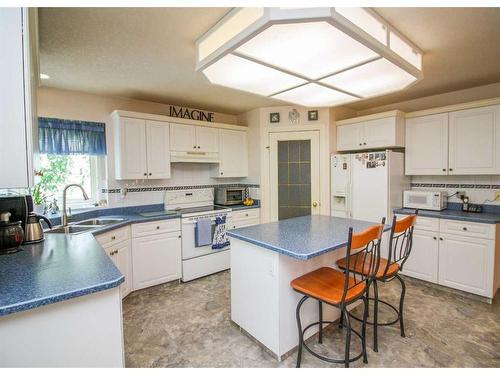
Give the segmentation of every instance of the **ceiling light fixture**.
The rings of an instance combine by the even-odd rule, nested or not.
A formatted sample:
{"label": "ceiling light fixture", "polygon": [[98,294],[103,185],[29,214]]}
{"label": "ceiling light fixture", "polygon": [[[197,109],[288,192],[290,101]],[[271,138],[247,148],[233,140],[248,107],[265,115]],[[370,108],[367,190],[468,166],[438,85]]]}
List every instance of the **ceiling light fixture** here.
{"label": "ceiling light fixture", "polygon": [[42,73],[40,73],[40,79],[47,80],[45,79],[50,79],[50,76],[46,74]]}
{"label": "ceiling light fixture", "polygon": [[234,8],[200,38],[196,41],[197,51],[196,70],[201,70],[211,83],[258,94],[305,106],[333,106],[401,90],[422,79],[422,52],[371,9],[363,8]]}

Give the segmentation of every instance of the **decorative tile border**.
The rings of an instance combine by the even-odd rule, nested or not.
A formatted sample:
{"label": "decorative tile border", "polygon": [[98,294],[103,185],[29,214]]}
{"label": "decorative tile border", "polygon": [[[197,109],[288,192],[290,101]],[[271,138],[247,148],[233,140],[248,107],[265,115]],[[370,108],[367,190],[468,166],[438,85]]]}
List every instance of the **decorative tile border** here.
{"label": "decorative tile border", "polygon": [[[127,188],[128,193],[160,191],[182,190],[193,189],[215,188],[220,187],[231,187],[254,188],[258,188],[261,186],[258,184],[250,184],[234,183],[232,184],[213,184],[201,185],[179,186],[165,186],[143,187],[131,187]],[[119,188],[114,188],[110,189],[101,189],[101,192],[110,194],[113,193],[120,193],[121,189]]]}
{"label": "decorative tile border", "polygon": [[492,189],[500,189],[500,185],[478,184],[453,184],[433,183],[411,183],[412,188],[417,187],[421,187],[444,188],[453,188],[476,189],[481,189],[485,190]]}

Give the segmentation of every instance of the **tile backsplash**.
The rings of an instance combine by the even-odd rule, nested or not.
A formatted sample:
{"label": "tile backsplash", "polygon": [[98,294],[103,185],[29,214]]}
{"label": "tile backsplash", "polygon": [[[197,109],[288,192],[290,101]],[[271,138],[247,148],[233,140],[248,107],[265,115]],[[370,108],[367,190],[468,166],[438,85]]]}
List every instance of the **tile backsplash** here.
{"label": "tile backsplash", "polygon": [[[458,191],[464,191],[469,198],[471,203],[479,204],[500,205],[500,202],[494,200],[496,191],[500,192],[500,175],[483,175],[479,176],[412,176],[411,181],[412,190],[446,190],[450,196]],[[449,198],[449,202],[461,203],[460,199],[455,196]]]}

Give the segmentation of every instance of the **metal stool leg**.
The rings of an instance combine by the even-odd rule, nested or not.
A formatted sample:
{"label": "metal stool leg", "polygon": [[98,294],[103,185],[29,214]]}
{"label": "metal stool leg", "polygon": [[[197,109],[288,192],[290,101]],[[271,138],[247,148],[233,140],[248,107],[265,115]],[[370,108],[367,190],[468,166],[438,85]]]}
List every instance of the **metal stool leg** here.
{"label": "metal stool leg", "polygon": [[346,308],[344,306],[344,310],[343,313],[345,314],[346,328],[347,329],[346,333],[345,354],[345,368],[349,367],[350,350],[351,332],[351,327],[349,315]]}
{"label": "metal stool leg", "polygon": [[400,325],[401,337],[405,337],[404,325],[403,316],[403,307],[405,294],[406,288],[405,284],[402,278],[397,274],[396,273],[396,278],[400,281],[402,288],[399,306],[399,317]]}
{"label": "metal stool leg", "polygon": [[322,307],[322,303],[321,301],[317,301],[319,302],[319,331],[318,342],[321,343],[322,343],[323,333],[323,318]]}
{"label": "metal stool leg", "polygon": [[374,290],[374,319],[373,323],[374,335],[374,345],[373,350],[378,353],[378,289],[377,280],[375,279],[373,280]]}
{"label": "metal stool leg", "polygon": [[371,286],[369,283],[366,289],[366,294],[367,308],[366,306],[368,313],[367,311],[367,316],[371,315],[369,313],[369,298],[370,286]]}
{"label": "metal stool leg", "polygon": [[302,352],[303,342],[303,334],[300,317],[300,309],[302,305],[308,297],[304,296],[299,302],[296,309],[296,316],[298,331],[299,340],[296,367],[300,369]]}
{"label": "metal stool leg", "polygon": [[369,309],[368,301],[368,297],[363,297],[364,307],[364,313],[362,327],[362,341],[363,361],[364,363],[368,363],[367,357],[366,344],[366,323],[368,315],[368,307]]}

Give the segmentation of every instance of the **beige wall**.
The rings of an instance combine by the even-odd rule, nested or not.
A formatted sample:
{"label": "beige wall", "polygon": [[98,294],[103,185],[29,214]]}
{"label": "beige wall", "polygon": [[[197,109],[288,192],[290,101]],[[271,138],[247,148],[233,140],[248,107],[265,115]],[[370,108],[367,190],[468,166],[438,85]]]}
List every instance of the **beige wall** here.
{"label": "beige wall", "polygon": [[469,102],[477,100],[495,98],[500,96],[500,82],[487,85],[481,86],[429,96],[383,106],[357,111],[357,114],[348,118],[393,110],[400,110],[404,112],[411,112],[457,104]]}

